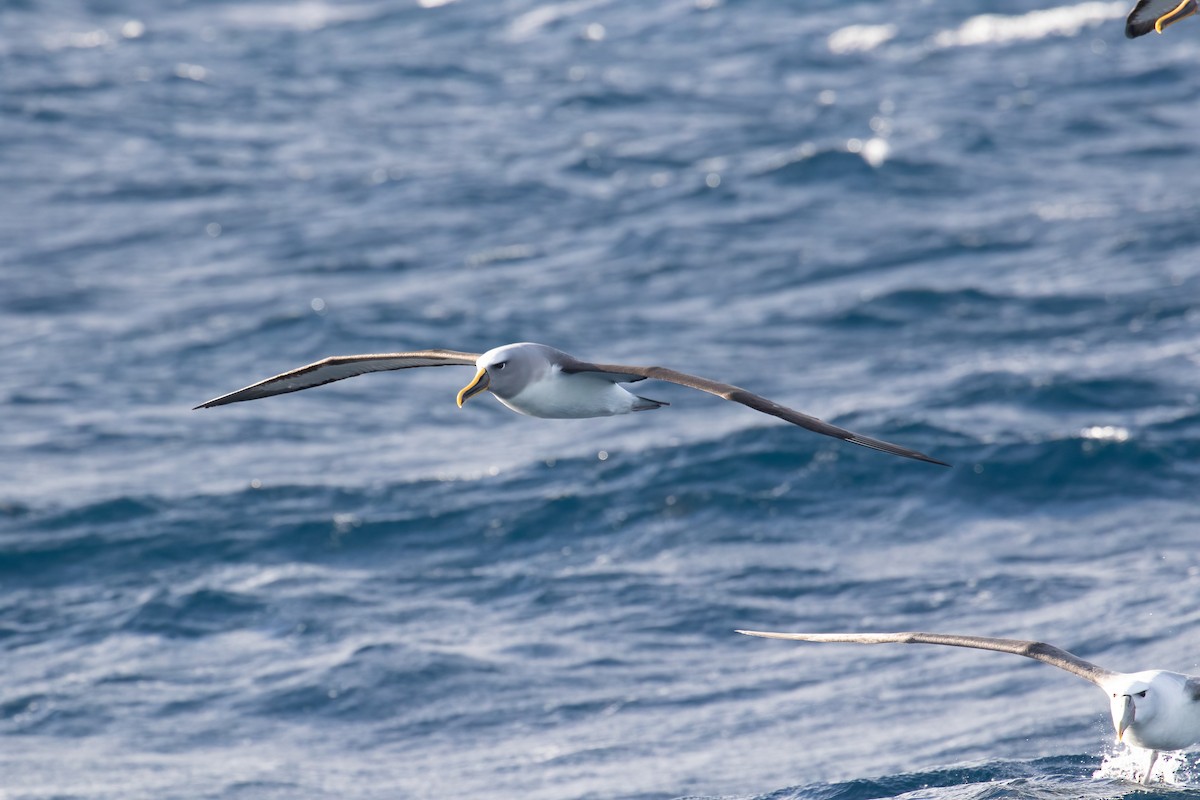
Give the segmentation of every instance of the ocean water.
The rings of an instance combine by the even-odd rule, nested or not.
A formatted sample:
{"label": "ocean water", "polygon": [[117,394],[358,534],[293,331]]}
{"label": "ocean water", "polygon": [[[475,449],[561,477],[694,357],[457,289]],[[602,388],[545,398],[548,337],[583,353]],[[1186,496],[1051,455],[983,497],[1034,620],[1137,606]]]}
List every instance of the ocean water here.
{"label": "ocean water", "polygon": [[[131,0],[17,0],[0,18],[0,798],[894,798],[1176,798],[1197,791],[1196,756],[1170,761],[1170,786],[1129,783],[1140,761],[1114,745],[1104,696],[1072,675],[1010,655],[929,647],[818,645],[748,639],[733,630],[931,630],[1047,640],[1113,669],[1199,670],[1200,291],[1199,22],[1129,42],[1122,36],[1126,2],[836,2],[829,0],[202,2]],[[656,363],[736,383],[827,420],[952,461],[948,470],[842,444],[698,392],[661,384],[638,387],[670,408],[618,418],[563,421],[520,418],[485,396],[454,407],[469,370],[449,368],[367,376],[311,391],[205,411],[189,410],[206,399],[328,355],[437,347],[476,351],[528,339],[603,362]]]}

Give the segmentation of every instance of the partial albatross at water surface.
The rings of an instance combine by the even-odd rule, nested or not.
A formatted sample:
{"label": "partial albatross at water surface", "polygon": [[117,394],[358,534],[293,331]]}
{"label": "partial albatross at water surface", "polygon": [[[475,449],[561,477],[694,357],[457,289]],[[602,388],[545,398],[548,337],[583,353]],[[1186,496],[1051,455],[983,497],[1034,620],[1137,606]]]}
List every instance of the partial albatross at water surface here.
{"label": "partial albatross at water surface", "polygon": [[914,632],[887,633],[786,633],[739,630],[741,634],[767,638],[826,643],[882,644],[891,643],[943,645],[1011,653],[1044,662],[1090,681],[1107,694],[1117,741],[1150,751],[1143,783],[1148,783],[1159,752],[1181,750],[1200,741],[1200,677],[1160,670],[1124,673],[1108,670],[1061,649],[1043,642],[964,635]]}

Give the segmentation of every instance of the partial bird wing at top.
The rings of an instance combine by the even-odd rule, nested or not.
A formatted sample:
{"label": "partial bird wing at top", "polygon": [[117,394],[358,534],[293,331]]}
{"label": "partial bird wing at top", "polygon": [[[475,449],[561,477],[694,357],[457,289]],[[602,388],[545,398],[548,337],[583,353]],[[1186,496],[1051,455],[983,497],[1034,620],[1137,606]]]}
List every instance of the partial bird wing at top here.
{"label": "partial bird wing at top", "polygon": [[934,644],[988,650],[1015,654],[1047,663],[1083,678],[1101,687],[1102,682],[1119,674],[1082,659],[1064,650],[1042,642],[1023,640],[961,635],[913,632],[891,633],[833,633],[821,634],[799,633],[782,633],[739,630],[742,634],[766,638],[832,643],[854,643],[867,644],[900,643]]}
{"label": "partial bird wing at top", "polygon": [[272,377],[201,404],[196,409],[213,407],[231,403],[262,398],[306,389],[370,372],[454,365],[470,366],[475,364],[479,354],[447,350],[427,350],[411,352],[341,356],[331,357]]}
{"label": "partial bird wing at top", "polygon": [[1155,30],[1161,34],[1164,28],[1197,12],[1196,0],[1140,0],[1127,16],[1125,33],[1128,38],[1136,38]]}
{"label": "partial bird wing at top", "polygon": [[677,384],[709,393],[779,418],[814,432],[873,449],[899,456],[944,466],[950,465],[914,450],[852,432],[772,401],[736,386],[657,366],[644,367],[638,366],[597,364],[575,360],[562,365],[564,373],[591,373],[607,377],[615,382],[632,382],[648,378]]}

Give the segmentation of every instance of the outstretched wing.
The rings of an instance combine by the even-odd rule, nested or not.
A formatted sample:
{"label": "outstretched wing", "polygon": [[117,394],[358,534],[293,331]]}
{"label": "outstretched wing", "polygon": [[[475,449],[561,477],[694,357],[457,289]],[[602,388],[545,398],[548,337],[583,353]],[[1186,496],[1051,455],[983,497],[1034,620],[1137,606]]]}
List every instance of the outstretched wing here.
{"label": "outstretched wing", "polygon": [[657,366],[646,367],[638,366],[597,364],[574,360],[563,365],[562,370],[567,373],[590,373],[607,376],[616,382],[631,382],[648,378],[677,384],[709,393],[779,418],[814,432],[873,449],[899,456],[944,466],[949,464],[911,449],[849,431],[793,409],[786,407],[736,386]]}
{"label": "outstretched wing", "polygon": [[1083,678],[1099,686],[1106,679],[1119,675],[1056,647],[1042,642],[974,636],[915,632],[887,633],[835,633],[821,634],[799,633],[782,633],[739,630],[742,634],[767,638],[832,643],[838,642],[868,644],[899,643],[934,644],[997,651],[1015,654],[1047,663]]}
{"label": "outstretched wing", "polygon": [[1196,0],[1140,0],[1127,16],[1125,33],[1128,38],[1137,38],[1154,30],[1161,34],[1164,28],[1195,13],[1197,9]]}
{"label": "outstretched wing", "polygon": [[195,408],[208,408],[243,401],[257,399],[306,389],[370,372],[453,365],[474,365],[480,355],[450,350],[427,350],[401,353],[372,354],[331,357],[275,376],[203,403]]}

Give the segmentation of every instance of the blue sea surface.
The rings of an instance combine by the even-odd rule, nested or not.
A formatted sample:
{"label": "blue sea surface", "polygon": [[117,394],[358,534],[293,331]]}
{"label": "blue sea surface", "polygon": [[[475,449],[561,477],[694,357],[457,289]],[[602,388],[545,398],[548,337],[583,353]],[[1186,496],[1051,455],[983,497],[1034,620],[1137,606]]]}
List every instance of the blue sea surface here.
{"label": "blue sea surface", "polygon": [[[1173,786],[1130,783],[1139,756],[1114,746],[1105,697],[1075,676],[1010,655],[934,647],[825,645],[747,639],[733,630],[926,630],[1047,640],[1112,669],[1200,671],[1200,209],[1200,22],[1130,41],[1122,35],[1127,2],[736,0],[413,0],[375,1],[16,0],[0,11],[0,799],[31,798],[742,798],[806,800],[1179,797],[1200,795],[1196,756],[1173,760]],[[197,412],[199,402],[328,355],[436,348],[476,351],[528,339],[596,361],[667,366],[734,383],[845,427],[953,462],[948,470],[841,443],[681,386],[644,383],[638,392],[672,404],[653,413],[569,421],[522,418],[485,396],[455,408],[469,368],[373,374],[306,392]]]}

